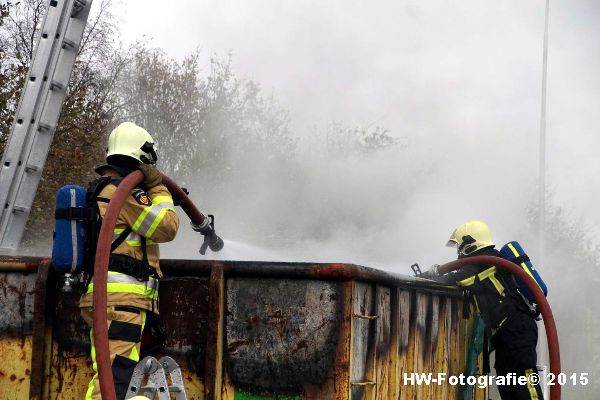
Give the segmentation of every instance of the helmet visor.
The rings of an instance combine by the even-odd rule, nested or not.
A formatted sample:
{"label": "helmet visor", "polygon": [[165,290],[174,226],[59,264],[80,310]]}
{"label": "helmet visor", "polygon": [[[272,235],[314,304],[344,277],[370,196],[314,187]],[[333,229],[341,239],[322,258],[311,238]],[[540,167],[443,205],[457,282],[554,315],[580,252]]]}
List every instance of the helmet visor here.
{"label": "helmet visor", "polygon": [[154,143],[149,142],[145,142],[143,146],[140,148],[143,152],[147,154],[147,156],[143,155],[141,156],[141,160],[146,164],[155,164],[157,160],[157,145]]}

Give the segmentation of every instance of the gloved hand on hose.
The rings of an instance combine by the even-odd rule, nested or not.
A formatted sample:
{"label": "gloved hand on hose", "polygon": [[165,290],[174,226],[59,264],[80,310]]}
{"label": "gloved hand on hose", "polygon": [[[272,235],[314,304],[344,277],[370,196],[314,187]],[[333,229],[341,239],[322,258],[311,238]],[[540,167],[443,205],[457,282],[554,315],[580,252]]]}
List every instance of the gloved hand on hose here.
{"label": "gloved hand on hose", "polygon": [[190,222],[191,225],[193,230],[200,233],[205,236],[214,234],[214,228],[209,216],[206,214],[202,213],[204,216],[203,222],[199,224],[195,224],[192,222]]}
{"label": "gloved hand on hose", "polygon": [[153,165],[149,164],[141,164],[137,169],[141,170],[145,177],[144,182],[145,186],[149,189],[162,184],[162,175],[160,171]]}
{"label": "gloved hand on hose", "polygon": [[440,276],[439,270],[439,266],[440,265],[436,264],[431,267],[431,268],[424,272],[419,275],[418,276],[422,278],[429,279],[434,279]]}

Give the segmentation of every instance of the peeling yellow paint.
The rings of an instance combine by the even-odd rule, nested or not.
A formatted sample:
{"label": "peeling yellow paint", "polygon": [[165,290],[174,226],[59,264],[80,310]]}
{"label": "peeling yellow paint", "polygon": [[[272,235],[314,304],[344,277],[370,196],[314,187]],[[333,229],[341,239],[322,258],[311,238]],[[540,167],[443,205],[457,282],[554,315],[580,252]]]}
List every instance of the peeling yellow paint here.
{"label": "peeling yellow paint", "polygon": [[30,373],[32,338],[29,336],[22,338],[0,338],[0,353],[1,357],[0,370],[0,399],[25,400],[29,399]]}

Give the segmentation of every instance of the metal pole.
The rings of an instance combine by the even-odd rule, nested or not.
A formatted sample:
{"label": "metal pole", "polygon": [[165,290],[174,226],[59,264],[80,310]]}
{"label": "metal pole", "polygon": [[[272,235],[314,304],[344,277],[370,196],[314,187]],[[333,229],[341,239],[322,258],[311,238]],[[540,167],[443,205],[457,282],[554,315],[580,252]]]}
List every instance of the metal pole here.
{"label": "metal pole", "polygon": [[546,215],[546,203],[545,199],[546,177],[546,112],[547,90],[547,73],[548,41],[549,11],[550,0],[546,0],[544,40],[543,45],[542,85],[541,104],[540,127],[539,158],[539,248],[539,256],[540,264],[544,263],[545,245]]}
{"label": "metal pole", "polygon": [[[550,0],[546,0],[543,51],[542,78],[541,109],[540,119],[539,178],[539,259],[540,265],[544,265],[546,257],[546,197],[546,128],[547,94],[547,75],[549,18]],[[546,366],[552,355],[548,353],[549,343],[546,337],[542,335],[539,339],[537,348],[539,365]],[[547,397],[548,393],[548,386],[542,386],[544,396]],[[542,321],[547,330],[546,320]]]}

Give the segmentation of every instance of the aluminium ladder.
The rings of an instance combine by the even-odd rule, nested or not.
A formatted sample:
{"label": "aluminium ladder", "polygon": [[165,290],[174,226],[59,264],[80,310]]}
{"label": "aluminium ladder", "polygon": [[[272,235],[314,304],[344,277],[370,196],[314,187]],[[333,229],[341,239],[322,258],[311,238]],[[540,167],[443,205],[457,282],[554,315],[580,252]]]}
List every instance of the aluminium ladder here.
{"label": "aluminium ladder", "polygon": [[187,397],[180,368],[172,358],[167,356],[163,357],[159,360],[151,356],[147,356],[138,363],[134,370],[125,399],[130,399],[135,396],[144,396],[153,399],[157,396],[159,400],[171,400],[171,394],[176,394],[175,400],[187,400]]}
{"label": "aluminium ladder", "polygon": [[48,0],[46,15],[38,35],[36,47],[16,113],[0,168],[0,252],[13,252],[18,249],[37,189],[58,121],[70,77],[83,35],[91,6],[92,0]]}

